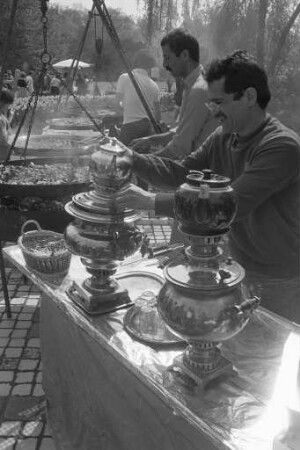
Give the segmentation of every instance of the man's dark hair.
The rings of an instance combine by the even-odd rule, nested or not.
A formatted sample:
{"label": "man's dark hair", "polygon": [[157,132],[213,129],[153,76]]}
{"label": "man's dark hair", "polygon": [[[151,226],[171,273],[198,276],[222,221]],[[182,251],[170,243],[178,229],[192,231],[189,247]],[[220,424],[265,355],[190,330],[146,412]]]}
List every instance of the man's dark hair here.
{"label": "man's dark hair", "polygon": [[0,102],[4,103],[5,104],[12,104],[14,100],[14,95],[12,91],[8,89],[4,88],[3,87],[0,93]]}
{"label": "man's dark hair", "polygon": [[215,59],[209,64],[205,71],[204,77],[208,84],[220,79],[224,77],[224,89],[227,94],[232,93],[236,94],[235,97],[236,100],[242,96],[244,91],[248,88],[251,87],[255,88],[257,95],[257,102],[261,109],[265,109],[267,106],[271,98],[271,94],[269,89],[267,75],[263,68],[259,67],[255,60],[244,51],[236,51],[233,54],[222,59]]}
{"label": "man's dark hair", "polygon": [[198,43],[197,39],[182,29],[179,28],[172,31],[162,38],[161,42],[161,46],[168,45],[173,53],[178,57],[182,52],[183,50],[187,50],[191,59],[198,63],[199,63],[200,57],[199,43]]}

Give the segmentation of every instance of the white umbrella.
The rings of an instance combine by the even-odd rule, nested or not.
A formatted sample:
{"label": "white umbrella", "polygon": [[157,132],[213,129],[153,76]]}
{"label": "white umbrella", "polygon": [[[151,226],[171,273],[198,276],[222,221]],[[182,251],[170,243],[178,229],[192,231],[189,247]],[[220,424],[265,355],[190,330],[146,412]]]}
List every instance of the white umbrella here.
{"label": "white umbrella", "polygon": [[[66,59],[68,60],[61,61],[54,64],[53,63],[53,67],[58,69],[69,68],[72,66],[73,59]],[[78,64],[78,68],[86,68],[91,67],[91,64],[86,63],[82,61],[79,61]],[[77,60],[75,60],[73,65],[74,69],[77,65]]]}

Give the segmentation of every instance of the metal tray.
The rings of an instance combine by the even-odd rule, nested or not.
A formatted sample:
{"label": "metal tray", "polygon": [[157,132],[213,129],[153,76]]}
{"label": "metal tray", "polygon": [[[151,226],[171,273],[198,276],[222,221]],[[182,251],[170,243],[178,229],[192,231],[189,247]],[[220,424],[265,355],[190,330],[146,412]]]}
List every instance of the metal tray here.
{"label": "metal tray", "polygon": [[126,313],[123,320],[123,324],[126,331],[135,339],[141,342],[156,348],[169,347],[178,347],[185,346],[186,342],[172,333],[166,326],[158,314],[156,304],[157,295],[165,280],[158,275],[146,271],[142,272],[137,271],[135,272],[130,272],[117,276],[118,280],[122,286],[129,289],[131,298],[135,304]]}

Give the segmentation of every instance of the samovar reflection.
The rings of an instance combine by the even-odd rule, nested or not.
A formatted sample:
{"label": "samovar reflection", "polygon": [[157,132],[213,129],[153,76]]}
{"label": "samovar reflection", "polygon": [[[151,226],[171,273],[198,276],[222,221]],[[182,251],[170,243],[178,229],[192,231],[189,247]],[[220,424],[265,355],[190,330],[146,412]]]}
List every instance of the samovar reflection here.
{"label": "samovar reflection", "polygon": [[72,253],[80,256],[82,262],[91,276],[84,281],[82,285],[74,282],[67,294],[87,312],[92,314],[109,312],[132,304],[127,291],[121,286],[113,276],[117,270],[118,262],[129,256],[139,249],[142,243],[143,235],[134,224],[141,216],[132,210],[119,208],[114,200],[117,191],[125,189],[131,178],[131,168],[130,163],[122,168],[117,164],[124,155],[124,150],[115,139],[111,139],[108,143],[95,145],[95,153],[91,156],[90,169],[92,175],[94,190],[74,195],[71,202],[67,203],[65,207],[66,211],[76,219],[66,228],[65,235],[67,245]]}
{"label": "samovar reflection", "polygon": [[184,353],[175,359],[172,367],[177,368],[195,381],[197,385],[204,386],[208,382],[223,373],[232,369],[232,364],[221,355],[218,344],[232,337],[245,327],[254,308],[258,306],[260,300],[256,297],[247,300],[242,283],[245,274],[243,268],[229,257],[223,257],[222,251],[219,247],[221,240],[228,231],[236,213],[236,201],[229,179],[215,174],[208,169],[201,172],[193,171],[187,176],[186,182],[179,187],[175,194],[175,214],[179,224],[179,229],[187,238],[190,245],[186,247],[184,256],[180,259],[169,263],[164,269],[165,283],[158,295],[158,312],[171,331],[187,341],[188,345]]}

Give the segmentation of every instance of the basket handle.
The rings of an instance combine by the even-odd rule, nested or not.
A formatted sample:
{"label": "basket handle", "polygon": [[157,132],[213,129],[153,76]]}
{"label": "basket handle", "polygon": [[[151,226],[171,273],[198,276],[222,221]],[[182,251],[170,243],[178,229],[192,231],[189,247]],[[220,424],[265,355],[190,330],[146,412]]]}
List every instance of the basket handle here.
{"label": "basket handle", "polygon": [[25,228],[25,227],[30,224],[32,224],[36,225],[37,230],[40,231],[41,231],[41,227],[39,223],[35,220],[28,220],[22,225],[21,229],[21,233],[23,236]]}

